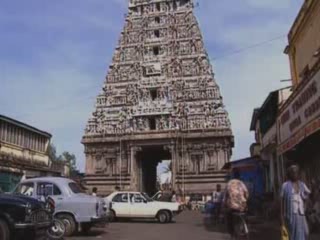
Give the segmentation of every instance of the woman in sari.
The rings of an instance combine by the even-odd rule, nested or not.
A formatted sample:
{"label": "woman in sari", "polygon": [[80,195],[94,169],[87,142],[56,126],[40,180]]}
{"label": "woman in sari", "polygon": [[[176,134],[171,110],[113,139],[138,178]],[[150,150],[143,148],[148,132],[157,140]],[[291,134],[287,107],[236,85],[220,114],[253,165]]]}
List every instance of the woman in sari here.
{"label": "woman in sari", "polygon": [[282,185],[281,196],[281,218],[282,222],[286,227],[288,231],[289,235],[289,240],[307,240],[309,233],[309,231],[305,215],[304,201],[308,198],[310,191],[305,184],[305,183],[299,180],[299,167],[293,164],[288,170],[288,180]]}

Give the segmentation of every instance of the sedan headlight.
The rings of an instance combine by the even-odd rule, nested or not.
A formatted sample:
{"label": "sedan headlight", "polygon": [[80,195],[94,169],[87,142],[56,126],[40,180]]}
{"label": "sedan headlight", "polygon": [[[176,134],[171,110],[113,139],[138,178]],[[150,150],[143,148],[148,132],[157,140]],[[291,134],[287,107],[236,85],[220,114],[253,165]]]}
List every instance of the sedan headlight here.
{"label": "sedan headlight", "polygon": [[29,222],[31,218],[32,211],[32,207],[30,203],[27,203],[25,206],[25,221]]}
{"label": "sedan headlight", "polygon": [[30,203],[27,203],[25,207],[26,215],[30,215],[32,211],[32,207]]}

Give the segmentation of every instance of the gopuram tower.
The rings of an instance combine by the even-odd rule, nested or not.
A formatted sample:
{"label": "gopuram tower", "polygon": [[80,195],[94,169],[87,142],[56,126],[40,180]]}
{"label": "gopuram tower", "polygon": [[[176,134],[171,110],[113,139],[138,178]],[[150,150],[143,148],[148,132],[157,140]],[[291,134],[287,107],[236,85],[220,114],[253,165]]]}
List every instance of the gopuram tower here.
{"label": "gopuram tower", "polygon": [[86,183],[88,188],[97,187],[100,194],[108,194],[118,187],[123,190],[142,191],[152,194],[156,191],[157,181],[157,164],[164,160],[172,160],[172,188],[186,196],[195,193],[205,195],[211,193],[216,184],[225,182],[225,174],[221,169],[225,163],[229,162],[234,144],[230,121],[221,96],[202,38],[199,26],[193,12],[193,0],[130,0],[124,28],[117,46],[103,88],[97,99],[95,110],[88,122],[82,142],[85,146],[86,164]]}

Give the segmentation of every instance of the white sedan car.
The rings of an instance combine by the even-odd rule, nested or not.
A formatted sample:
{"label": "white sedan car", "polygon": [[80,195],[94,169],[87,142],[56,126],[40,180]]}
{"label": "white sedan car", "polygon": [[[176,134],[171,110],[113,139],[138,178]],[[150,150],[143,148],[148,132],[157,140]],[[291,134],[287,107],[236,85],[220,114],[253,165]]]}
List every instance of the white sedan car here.
{"label": "white sedan car", "polygon": [[110,216],[112,219],[119,218],[139,218],[158,219],[159,223],[164,223],[171,222],[174,216],[180,213],[182,209],[181,208],[178,203],[170,202],[160,202],[152,200],[147,194],[138,192],[115,192],[105,198],[105,202],[111,202],[112,206],[110,212]]}

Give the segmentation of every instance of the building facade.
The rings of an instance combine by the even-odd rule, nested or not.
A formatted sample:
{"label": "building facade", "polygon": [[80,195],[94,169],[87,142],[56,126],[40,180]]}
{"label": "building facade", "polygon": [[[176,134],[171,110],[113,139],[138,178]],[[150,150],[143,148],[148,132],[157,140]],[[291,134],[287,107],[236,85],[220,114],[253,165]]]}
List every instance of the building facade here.
{"label": "building facade", "polygon": [[227,111],[224,106],[219,88],[215,80],[213,70],[204,46],[199,26],[193,12],[193,0],[131,0],[124,28],[114,54],[102,92],[98,97],[95,111],[89,120],[82,142],[85,146],[86,162],[86,182],[89,187],[97,186],[101,192],[106,194],[114,190],[115,185],[127,190],[138,190],[153,193],[156,185],[156,165],[163,160],[172,160],[172,185],[174,189],[180,190],[185,194],[197,193],[208,194],[212,191],[215,183],[224,182],[225,173],[221,171],[222,166],[230,160],[233,144],[233,136]]}
{"label": "building facade", "polygon": [[320,1],[314,0],[306,0],[290,31],[288,38],[289,44],[285,51],[289,56],[291,67],[293,89],[293,93],[280,110],[277,124],[279,129],[278,138],[279,145],[278,150],[278,154],[284,162],[286,167],[293,163],[299,164],[303,170],[305,180],[309,182],[320,181],[319,173],[320,171],[320,152],[319,148],[320,134],[320,41]]}
{"label": "building facade", "polygon": [[51,138],[50,134],[28,125],[2,115],[0,115],[0,186],[3,191],[11,191],[15,186],[23,177],[27,178],[52,174],[49,165],[49,157],[47,154],[47,148]]}
{"label": "building facade", "polygon": [[281,89],[277,90],[270,93],[260,108],[255,109],[253,113],[251,123],[250,130],[255,132],[255,142],[251,147],[256,151],[250,151],[253,153],[252,157],[258,157],[262,162],[265,169],[265,192],[271,192],[276,193],[281,185],[283,178],[282,162],[278,158],[277,150],[278,148],[277,135],[278,131],[277,126],[277,120],[279,113],[280,109],[289,97],[291,93],[291,87]]}

